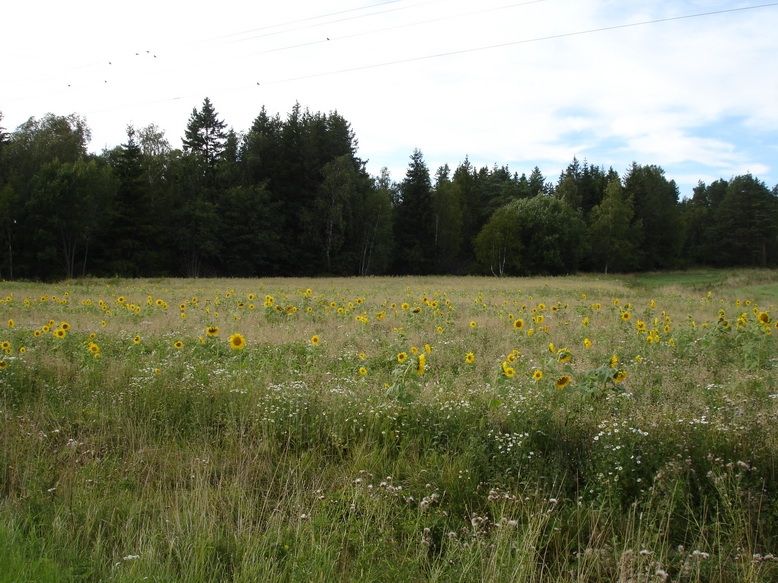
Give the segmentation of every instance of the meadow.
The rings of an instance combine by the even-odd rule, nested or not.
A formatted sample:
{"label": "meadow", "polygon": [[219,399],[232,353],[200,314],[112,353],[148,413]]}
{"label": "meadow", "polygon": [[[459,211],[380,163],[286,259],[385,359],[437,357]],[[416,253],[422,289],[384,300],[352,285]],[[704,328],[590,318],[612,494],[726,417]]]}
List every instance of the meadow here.
{"label": "meadow", "polygon": [[633,276],[534,278],[405,278],[218,280],[75,280],[55,284],[3,282],[0,289],[0,582],[412,581],[765,582],[778,579],[778,272],[735,271]]}

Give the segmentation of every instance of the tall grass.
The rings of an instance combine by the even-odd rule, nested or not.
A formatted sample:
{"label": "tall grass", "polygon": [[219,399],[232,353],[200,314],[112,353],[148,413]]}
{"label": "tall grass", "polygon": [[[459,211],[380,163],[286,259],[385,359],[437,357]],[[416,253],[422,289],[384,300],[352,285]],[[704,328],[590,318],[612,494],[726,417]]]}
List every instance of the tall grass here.
{"label": "tall grass", "polygon": [[[337,280],[77,281],[57,285],[3,284],[0,303],[1,340],[10,343],[0,375],[0,581],[722,581],[772,581],[778,576],[776,482],[778,395],[775,378],[778,309],[721,287],[646,289],[611,278],[573,277],[517,280],[436,278]],[[232,351],[226,339],[235,332],[245,335],[247,348]],[[737,274],[748,286],[771,273]],[[418,375],[418,353],[426,356],[426,369]],[[216,337],[206,335],[208,325],[220,328]],[[63,339],[51,333],[67,324]]]}

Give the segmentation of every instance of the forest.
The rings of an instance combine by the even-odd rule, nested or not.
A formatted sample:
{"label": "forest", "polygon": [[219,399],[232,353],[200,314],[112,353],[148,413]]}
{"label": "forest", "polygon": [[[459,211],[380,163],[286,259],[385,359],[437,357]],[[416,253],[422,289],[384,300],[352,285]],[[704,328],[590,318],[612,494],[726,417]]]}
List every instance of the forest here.
{"label": "forest", "polygon": [[526,176],[502,166],[475,168],[466,157],[453,171],[447,164],[430,173],[420,149],[411,153],[405,177],[395,183],[384,168],[379,176],[370,176],[358,154],[358,142],[349,122],[336,112],[314,113],[297,103],[285,117],[261,109],[248,131],[236,132],[221,118],[209,98],[191,113],[178,149],[155,124],[142,128],[127,127],[126,142],[97,154],[87,152],[91,134],[85,119],[77,114],[31,118],[13,131],[0,126],[0,279],[57,280],[78,277],[226,277],[410,275],[442,274],[559,275],[580,272],[637,272],[696,267],[777,266],[778,262],[778,184],[771,189],[751,173],[698,184],[691,198],[680,200],[678,188],[659,166],[634,163],[622,174],[574,158],[554,182],[544,177],[537,166]]}

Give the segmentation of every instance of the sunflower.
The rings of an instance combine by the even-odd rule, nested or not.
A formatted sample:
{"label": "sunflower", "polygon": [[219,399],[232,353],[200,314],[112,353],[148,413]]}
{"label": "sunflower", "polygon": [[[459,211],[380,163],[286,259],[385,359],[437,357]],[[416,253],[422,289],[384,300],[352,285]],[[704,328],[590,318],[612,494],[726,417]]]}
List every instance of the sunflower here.
{"label": "sunflower", "polygon": [[366,358],[366,354],[361,352],[362,353],[358,353],[357,357],[361,360],[364,360]]}
{"label": "sunflower", "polygon": [[477,323],[475,321],[471,321],[469,325],[470,325],[471,328],[475,329],[477,327]]}
{"label": "sunflower", "polygon": [[473,364],[475,360],[475,356],[473,352],[468,352],[465,356],[465,362],[468,364]]}
{"label": "sunflower", "polygon": [[420,377],[423,375],[426,369],[426,355],[423,353],[419,353],[417,361],[417,373]]}
{"label": "sunflower", "polygon": [[173,346],[177,349],[182,349],[184,345],[182,341],[179,340],[175,342]]}
{"label": "sunflower", "polygon": [[636,324],[636,330],[641,333],[645,333],[647,329],[647,326],[645,322],[641,320],[638,320]]}
{"label": "sunflower", "polygon": [[563,389],[570,384],[572,378],[568,375],[563,375],[556,380],[554,384],[556,389],[562,390]]}
{"label": "sunflower", "polygon": [[587,337],[588,338],[584,338],[583,342],[586,349],[590,349],[592,345],[592,341]]}
{"label": "sunflower", "polygon": [[541,370],[537,369],[533,372],[532,378],[533,376],[533,380],[538,381],[540,381],[543,377],[543,373]]}
{"label": "sunflower", "polygon": [[13,319],[9,319],[7,323],[9,328],[13,328],[15,325],[15,323]]}
{"label": "sunflower", "polygon": [[399,363],[403,363],[407,360],[408,356],[406,352],[399,352],[397,356],[397,360]]}
{"label": "sunflower", "polygon": [[235,350],[241,350],[245,348],[246,342],[245,337],[239,333],[235,333],[230,336],[229,341],[230,346]]}
{"label": "sunflower", "polygon": [[631,314],[627,311],[622,311],[621,314],[621,319],[626,322],[630,320],[631,316]]}
{"label": "sunflower", "polygon": [[515,375],[515,369],[511,367],[504,364],[502,368],[503,368],[503,372],[506,377],[509,378],[513,378]]}
{"label": "sunflower", "polygon": [[7,368],[8,364],[8,362],[4,360],[0,360],[0,370]]}
{"label": "sunflower", "polygon": [[523,329],[525,324],[523,320],[524,319],[518,319],[514,320],[513,324],[513,328],[518,331],[522,330]]}
{"label": "sunflower", "polygon": [[58,338],[62,338],[66,337],[67,334],[65,330],[61,328],[58,328],[53,331],[53,335]]}
{"label": "sunflower", "polygon": [[219,330],[218,326],[208,326],[206,329],[206,335],[210,337],[214,337],[219,335]]}
{"label": "sunflower", "polygon": [[133,343],[135,344],[139,344],[141,341],[141,337],[138,335],[136,335],[133,339]]}
{"label": "sunflower", "polygon": [[444,332],[444,328],[442,326],[438,326],[436,329],[437,333],[442,334]]}
{"label": "sunflower", "polygon": [[432,349],[430,345],[427,343],[425,343],[424,346],[424,352],[427,354],[431,354]]}
{"label": "sunflower", "polygon": [[627,372],[623,370],[620,370],[615,373],[614,374],[612,378],[615,383],[621,383],[627,376]]}
{"label": "sunflower", "polygon": [[569,362],[572,358],[572,354],[567,348],[563,348],[559,350],[557,357],[559,362],[563,364]]}
{"label": "sunflower", "polygon": [[313,335],[310,339],[311,344],[315,346],[319,344],[320,343],[320,339],[318,335]]}
{"label": "sunflower", "polygon": [[359,374],[363,376],[367,375],[368,371],[366,367],[363,366],[358,369]]}
{"label": "sunflower", "polygon": [[[768,324],[770,319],[768,313],[763,311],[764,312],[759,312],[757,319],[760,323],[764,325]],[[11,326],[11,321],[9,321],[9,326]]]}
{"label": "sunflower", "polygon": [[4,350],[8,350],[11,348],[11,344],[10,341],[6,340],[5,340],[0,343],[0,348]]}
{"label": "sunflower", "polygon": [[610,368],[615,369],[618,367],[619,361],[618,357],[615,353],[610,359],[609,364]]}
{"label": "sunflower", "polygon": [[42,332],[41,331],[40,329],[36,329],[33,333],[34,336],[36,337],[40,337]]}
{"label": "sunflower", "polygon": [[88,346],[89,351],[93,354],[96,354],[100,352],[100,347],[96,343],[90,342]]}
{"label": "sunflower", "polygon": [[408,303],[406,302],[405,302],[401,304],[401,309],[405,311],[409,310],[410,307]]}

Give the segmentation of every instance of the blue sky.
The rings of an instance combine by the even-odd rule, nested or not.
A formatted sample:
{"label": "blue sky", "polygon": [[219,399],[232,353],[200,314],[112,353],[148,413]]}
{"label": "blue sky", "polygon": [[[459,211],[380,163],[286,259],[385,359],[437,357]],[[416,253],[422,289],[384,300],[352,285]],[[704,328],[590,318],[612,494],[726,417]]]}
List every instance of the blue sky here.
{"label": "blue sky", "polygon": [[6,7],[0,30],[4,40],[0,61],[3,77],[0,104],[9,131],[33,115],[82,113],[92,130],[92,151],[123,143],[127,124],[160,126],[173,146],[179,148],[189,114],[208,95],[223,119],[238,131],[247,130],[262,106],[285,117],[296,101],[313,111],[337,111],[351,123],[371,175],[387,166],[394,180],[402,180],[412,150],[420,148],[432,173],[443,163],[454,169],[467,156],[475,166],[508,165],[512,171],[530,173],[535,165],[553,182],[574,157],[622,172],[633,162],[661,165],[686,198],[699,179],[706,182],[750,172],[772,187],[778,183],[778,79],[774,65],[778,50],[778,3],[752,1],[479,0],[333,0],[183,2],[138,0],[126,5],[93,1],[61,2],[31,0]]}

